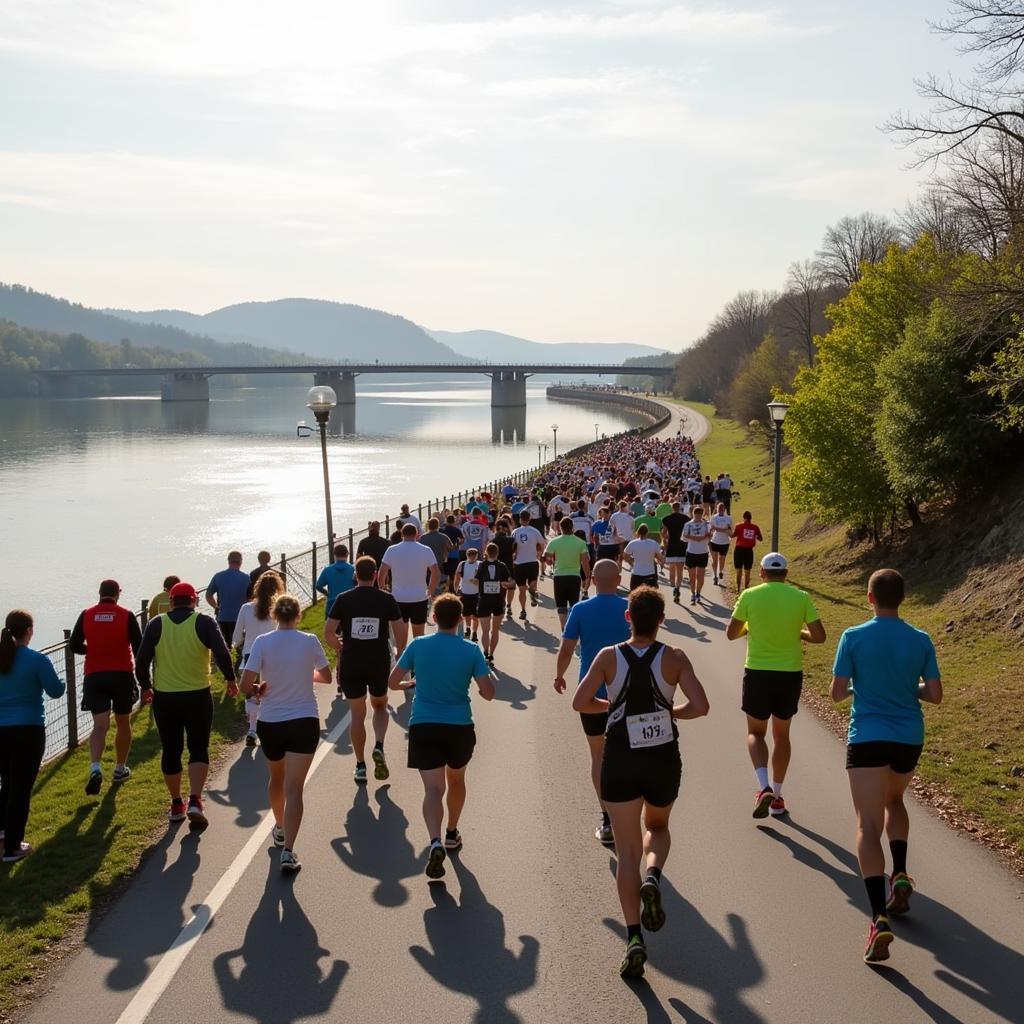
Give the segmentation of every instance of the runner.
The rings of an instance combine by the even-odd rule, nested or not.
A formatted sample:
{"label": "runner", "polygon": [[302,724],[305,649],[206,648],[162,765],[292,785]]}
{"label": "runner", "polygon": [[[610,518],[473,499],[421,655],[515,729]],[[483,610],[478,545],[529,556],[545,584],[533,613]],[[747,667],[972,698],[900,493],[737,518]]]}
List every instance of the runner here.
{"label": "runner", "polygon": [[162,586],[162,591],[151,599],[147,606],[147,619],[163,614],[169,610],[170,606],[170,602],[169,591],[176,583],[180,581],[178,576],[170,575],[164,578]]}
{"label": "runner", "polygon": [[[415,688],[409,730],[408,767],[419,770],[425,791],[423,813],[430,842],[426,874],[431,880],[443,877],[446,850],[459,850],[463,842],[458,826],[466,795],[465,772],[476,742],[470,703],[470,684],[475,681],[481,698],[492,701],[495,691],[489,667],[480,649],[457,635],[463,609],[455,595],[444,595],[434,603],[433,616],[438,632],[412,641],[390,674],[389,685],[394,691]],[[442,825],[446,795],[449,822],[442,842]],[[416,674],[416,683],[403,682],[410,671]]]}
{"label": "runner", "polygon": [[[276,625],[271,613],[274,602],[279,594],[285,591],[284,581],[276,571],[269,570],[256,579],[254,599],[242,606],[232,638],[232,645],[239,654],[236,664],[236,669],[245,667],[254,642],[257,637],[274,630]],[[257,697],[249,695],[245,701],[248,729],[245,741],[247,747],[255,747],[257,743],[257,728],[259,705]]]}
{"label": "runner", "polygon": [[711,533],[709,525],[704,519],[704,506],[696,505],[692,510],[693,519],[684,526],[682,536],[686,543],[685,563],[688,575],[690,591],[690,605],[700,604],[702,600],[701,594],[708,562],[708,543]]}
{"label": "runner", "polygon": [[[593,568],[594,596],[573,606],[569,612],[557,658],[554,688],[557,693],[565,693],[567,686],[565,676],[578,642],[580,646],[579,681],[584,678],[598,652],[606,646],[625,642],[629,637],[629,627],[626,616],[628,601],[616,593],[622,578],[615,560],[602,559]],[[581,713],[580,718],[590,753],[591,778],[601,809],[601,822],[594,831],[595,838],[607,845],[614,843],[610,819],[601,799],[600,777],[607,713],[593,714]],[[606,699],[607,691],[602,685],[595,695],[600,699]]]}
{"label": "runner", "polygon": [[701,490],[701,500],[704,506],[708,508],[712,508],[716,500],[716,483],[711,479],[710,475],[705,475]]}
{"label": "runner", "polygon": [[716,513],[710,517],[709,524],[711,529],[710,548],[713,573],[713,584],[718,585],[724,581],[724,573],[730,540],[732,536],[733,522],[732,517],[726,513],[725,503],[719,502],[716,508]]}
{"label": "runner", "polygon": [[477,581],[479,585],[478,614],[481,642],[485,657],[493,669],[494,663],[494,653],[498,644],[502,619],[506,608],[505,593],[511,592],[515,585],[507,566],[499,560],[499,549],[496,543],[490,542],[485,549],[485,560],[479,563],[477,574]]}
{"label": "runner", "polygon": [[477,548],[470,548],[466,553],[466,559],[457,566],[453,584],[455,594],[459,596],[462,608],[465,627],[464,638],[469,639],[475,644],[478,640],[478,625],[479,585],[477,577],[480,567]]}
{"label": "runner", "polygon": [[514,579],[519,592],[520,613],[519,620],[527,620],[526,597],[528,589],[532,608],[537,606],[537,584],[539,577],[540,562],[545,544],[544,536],[531,524],[531,514],[525,507],[520,513],[520,524],[514,531],[512,535],[515,546],[514,551]]}
{"label": "runner", "polygon": [[669,580],[672,590],[674,602],[679,604],[683,574],[685,568],[686,544],[682,536],[684,527],[691,520],[682,511],[680,501],[674,501],[671,506],[671,511],[663,518],[661,535],[664,547],[665,561],[668,568]]}
{"label": "runner", "polygon": [[[611,820],[617,858],[616,877],[618,893],[627,929],[627,945],[618,973],[625,978],[642,977],[647,956],[642,930],[657,931],[666,923],[659,890],[662,873],[670,848],[669,817],[680,787],[681,763],[675,720],[689,720],[708,714],[708,699],[684,652],[657,642],[659,628],[664,619],[665,601],[654,588],[642,587],[630,593],[628,614],[632,633],[628,642],[601,650],[576,691],[572,708],[581,713],[609,715],[601,771],[601,796]],[[673,699],[677,685],[687,700],[674,707]],[[607,687],[607,700],[596,697],[601,686]]]}
{"label": "runner", "polygon": [[[179,582],[170,591],[172,610],[148,622],[136,657],[135,674],[141,688],[143,704],[151,704],[162,747],[161,767],[171,800],[168,816],[173,823],[188,818],[195,827],[205,827],[208,823],[203,807],[202,793],[209,771],[209,739],[212,725],[213,705],[209,678],[211,653],[227,684],[227,696],[237,696],[238,688],[229,651],[220,628],[211,618],[196,611],[197,593],[191,583]],[[181,795],[182,753],[187,743],[189,754],[188,773],[189,793],[187,806]],[[150,675],[151,664],[155,667],[152,681]]]}
{"label": "runner", "polygon": [[133,671],[133,657],[138,655],[142,634],[134,613],[118,604],[121,589],[115,580],[101,581],[99,589],[99,602],[81,613],[72,631],[69,644],[72,651],[85,656],[82,709],[92,713],[93,730],[89,738],[91,765],[85,788],[86,795],[98,795],[102,784],[101,762],[112,712],[115,720],[115,768],[111,779],[118,783],[127,780],[131,773],[126,763],[132,741],[131,712],[138,697]]}
{"label": "runner", "polygon": [[726,513],[731,513],[731,506],[733,481],[727,472],[719,475],[716,485],[717,500],[725,505]]}
{"label": "runner", "polygon": [[378,583],[383,590],[390,588],[401,609],[403,623],[395,628],[396,653],[400,656],[407,643],[410,622],[414,638],[423,635],[428,613],[429,596],[436,592],[440,573],[433,551],[416,540],[419,528],[409,521],[402,528],[400,542],[389,547],[385,552],[379,568]]}
{"label": "runner", "polygon": [[[511,534],[512,528],[512,521],[506,516],[502,516],[495,522],[495,531],[494,542],[498,548],[498,559],[508,568],[509,578],[514,580],[514,564],[515,542]],[[505,613],[507,619],[512,619],[512,607],[515,590],[515,585],[504,589]]]}
{"label": "runner", "polygon": [[390,545],[389,539],[380,535],[381,522],[376,520],[368,522],[368,535],[361,539],[357,547],[356,555],[357,559],[364,556],[371,556],[379,569],[385,553]]}
{"label": "runner", "polygon": [[441,529],[449,541],[451,546],[445,562],[444,575],[448,581],[448,592],[454,592],[454,586],[453,582],[456,570],[462,558],[461,551],[465,540],[462,531],[456,524],[456,518],[454,514],[448,513],[445,517],[445,524]]}
{"label": "runner", "polygon": [[661,545],[648,536],[648,526],[642,522],[637,528],[635,538],[627,544],[624,550],[624,558],[630,563],[631,571],[629,590],[632,591],[641,586],[658,587],[658,568],[664,561]]}
{"label": "runner", "polygon": [[[871,620],[846,630],[840,638],[833,667],[832,697],[838,704],[852,696],[848,734],[847,765],[851,794],[857,818],[857,854],[872,916],[864,958],[869,963],[886,960],[894,937],[888,919],[890,914],[906,914],[915,884],[907,872],[909,820],[903,796],[912,779],[924,742],[924,722],[920,702],[941,703],[943,692],[934,646],[928,634],[909,625],[898,616],[905,590],[903,577],[894,569],[880,569],[869,578],[867,600],[875,615]],[[893,868],[891,876],[886,880],[882,833],[888,836]]]}
{"label": "runner", "polygon": [[629,503],[624,499],[619,501],[617,511],[611,515],[609,521],[614,533],[614,537],[619,549],[616,556],[616,561],[621,569],[624,548],[634,537],[634,517],[628,512]]}
{"label": "runner", "polygon": [[264,550],[260,550],[257,555],[257,567],[249,573],[250,584],[249,591],[250,598],[254,592],[255,585],[259,578],[268,571],[272,571],[271,563],[271,552]]}
{"label": "runner", "polygon": [[296,629],[301,613],[299,602],[292,594],[282,593],[275,598],[272,613],[277,629],[259,636],[254,642],[241,681],[242,692],[259,700],[259,738],[269,769],[268,796],[274,818],[273,841],[281,849],[280,866],[281,873],[294,874],[300,870],[301,864],[294,851],[303,813],[303,787],[320,739],[320,715],[313,687],[315,683],[331,684],[332,673],[318,637]]}
{"label": "runner", "polygon": [[[554,598],[561,628],[564,632],[569,609],[580,600],[581,584],[585,588],[589,586],[591,563],[587,543],[574,534],[572,520],[564,516],[560,524],[560,535],[549,541],[544,552],[544,560],[554,568],[553,574]],[[602,510],[605,518],[607,522],[607,512]]]}
{"label": "runner", "polygon": [[241,571],[242,555],[237,551],[232,551],[227,555],[228,568],[218,571],[211,579],[206,590],[206,601],[214,610],[217,623],[220,628],[226,644],[230,645],[234,632],[234,628],[241,606],[248,599],[250,583],[249,575]]}
{"label": "runner", "polygon": [[396,529],[404,535],[403,529],[405,525],[410,524],[414,525],[416,531],[414,539],[417,539],[422,532],[422,523],[419,517],[411,512],[408,504],[402,504],[400,514],[396,519]]}
{"label": "runner", "polygon": [[[736,603],[727,631],[730,641],[748,636],[741,706],[747,718],[747,746],[757,781],[753,818],[787,814],[782,788],[791,757],[790,729],[792,718],[798,711],[803,677],[803,652],[801,642],[825,643],[826,635],[818,613],[809,595],[786,582],[788,572],[786,558],[774,551],[762,558],[760,573],[763,584],[743,591]],[[773,748],[771,753],[772,779],[769,786],[768,765],[769,755],[766,737],[769,721],[772,726]]]}
{"label": "runner", "polygon": [[357,784],[367,783],[367,769],[365,760],[367,697],[369,693],[375,743],[372,753],[376,780],[383,781],[390,777],[383,749],[388,723],[388,678],[392,662],[392,649],[389,629],[397,629],[402,621],[401,611],[393,596],[376,588],[377,568],[371,556],[363,556],[355,562],[356,587],[339,596],[330,609],[324,627],[324,643],[340,654],[338,661],[338,692],[348,700],[351,713],[350,737],[356,761],[354,779]]}
{"label": "runner", "polygon": [[427,531],[420,539],[420,543],[430,548],[434,553],[437,561],[439,573],[439,586],[443,586],[446,582],[446,568],[449,556],[452,551],[452,543],[448,536],[439,529],[439,521],[435,516],[427,521]]}
{"label": "runner", "polygon": [[752,515],[751,511],[745,511],[742,516],[743,521],[734,528],[732,535],[736,542],[734,550],[734,568],[736,572],[737,594],[750,586],[750,576],[754,558],[754,549],[757,542],[763,540],[760,528],[752,522]]}
{"label": "runner", "polygon": [[354,567],[348,559],[350,551],[345,543],[336,543],[333,549],[334,561],[321,570],[316,580],[315,590],[326,598],[325,609],[330,610],[339,596],[354,587]]}

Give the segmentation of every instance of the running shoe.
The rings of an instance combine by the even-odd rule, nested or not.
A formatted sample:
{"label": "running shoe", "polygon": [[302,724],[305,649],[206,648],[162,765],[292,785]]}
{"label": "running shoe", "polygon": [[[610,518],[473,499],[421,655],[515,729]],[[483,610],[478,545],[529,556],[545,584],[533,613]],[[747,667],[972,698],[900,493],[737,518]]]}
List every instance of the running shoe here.
{"label": "running shoe", "polygon": [[445,850],[453,851],[461,849],[463,842],[460,832],[456,829],[447,829],[444,840],[444,846]]}
{"label": "running shoe", "polygon": [[699,591],[695,596],[696,604],[698,605],[702,605],[702,597]]}
{"label": "running shoe", "polygon": [[527,618],[527,614],[524,608],[520,611],[519,618],[521,620],[526,620]]}
{"label": "running shoe", "polygon": [[372,752],[372,758],[375,768],[375,780],[382,781],[389,779],[389,771],[383,750],[379,748],[375,747]]}
{"label": "running shoe", "polygon": [[690,600],[690,605],[693,606],[696,604],[697,598],[695,594],[691,593]]}
{"label": "running shoe", "polygon": [[473,631],[470,638],[473,643],[477,643],[478,641],[478,633],[475,631]]}
{"label": "running shoe", "polygon": [[627,945],[624,957],[619,968],[620,978],[641,978],[644,974],[644,967],[647,960],[647,952],[643,940],[640,936],[634,936]]}
{"label": "running shoe", "polygon": [[867,942],[863,959],[865,963],[875,963],[890,959],[889,947],[895,938],[886,917],[879,917],[870,926]]}
{"label": "running shoe", "polygon": [[469,639],[471,635],[471,631],[468,627],[464,631],[464,638]]}
{"label": "running shoe", "polygon": [[594,834],[596,839],[603,844],[609,846],[614,844],[614,837],[610,824],[603,821],[596,827]]}
{"label": "running shoe", "polygon": [[506,606],[506,619],[511,620],[513,616],[512,606]]}
{"label": "running shoe", "polygon": [[358,764],[355,769],[353,775],[354,781],[358,784],[366,784],[368,779],[366,764]]}
{"label": "running shoe", "polygon": [[444,847],[439,841],[431,845],[425,872],[428,878],[433,880],[443,877],[445,873],[444,862],[446,855]]}
{"label": "running shoe", "polygon": [[187,816],[191,824],[198,827],[206,827],[208,824],[208,820],[204,812],[202,798],[196,795],[190,795],[188,801]]}
{"label": "running shoe", "polygon": [[272,838],[275,846],[280,848],[284,846],[285,840],[284,828],[275,824],[272,830]]}
{"label": "running shoe", "polygon": [[170,822],[179,822],[185,820],[187,816],[186,804],[184,800],[180,798],[174,798],[171,802],[168,814],[168,818]]}
{"label": "running shoe", "polygon": [[245,738],[245,746],[252,748],[257,746],[257,734],[253,731],[249,731]]}
{"label": "running shoe", "polygon": [[772,817],[780,817],[788,814],[788,810],[782,797],[777,797],[772,800],[769,808],[769,812]]}
{"label": "running shoe", "polygon": [[280,858],[280,869],[282,874],[296,874],[301,868],[301,864],[295,854],[290,850],[282,848]]}
{"label": "running shoe", "polygon": [[717,574],[713,574],[713,584],[718,584],[719,580]]}
{"label": "running shoe", "polygon": [[86,795],[97,795],[100,791],[102,783],[102,772],[98,770],[90,772],[85,788]]}
{"label": "running shoe", "polygon": [[770,806],[774,799],[774,795],[771,787],[765,787],[755,796],[755,803],[752,816],[756,819],[763,819],[769,816],[770,810]]}
{"label": "running shoe", "polygon": [[125,781],[131,777],[131,770],[129,766],[125,765],[124,766],[116,767],[111,778],[114,783],[119,783]]}
{"label": "running shoe", "polygon": [[538,607],[538,601],[536,593],[531,591],[530,593],[531,607]]}
{"label": "running shoe", "polygon": [[649,931],[657,931],[665,924],[666,916],[661,904],[660,885],[654,877],[649,875],[641,885],[640,894],[642,906],[641,923],[644,928]]}
{"label": "running shoe", "polygon": [[493,652],[485,653],[485,659],[492,668],[494,667],[494,656]]}
{"label": "running shoe", "polygon": [[890,893],[886,908],[889,913],[899,915],[906,914],[909,910],[909,901],[915,887],[914,880],[903,871],[892,875],[890,881]]}
{"label": "running shoe", "polygon": [[2,862],[7,863],[13,863],[25,858],[31,853],[32,849],[30,844],[24,841],[19,844],[19,849],[12,853],[5,853],[2,858]]}

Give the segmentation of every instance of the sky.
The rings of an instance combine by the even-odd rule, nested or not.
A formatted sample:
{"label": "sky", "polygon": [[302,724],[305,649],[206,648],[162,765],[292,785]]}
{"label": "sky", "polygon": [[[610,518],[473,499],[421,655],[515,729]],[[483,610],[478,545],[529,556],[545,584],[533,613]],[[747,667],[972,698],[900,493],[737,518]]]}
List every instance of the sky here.
{"label": "sky", "polygon": [[848,213],[901,210],[924,176],[879,125],[898,108],[921,109],[912,80],[929,72],[965,74],[953,43],[929,31],[927,20],[942,15],[941,0],[880,0],[686,3],[628,0],[550,3],[509,0],[292,0],[287,4],[257,0],[0,0],[0,281],[17,282],[92,306],[204,312],[241,301],[306,295],[396,312],[433,330],[493,329],[541,341],[631,341],[677,350],[694,341],[725,302],[740,289],[780,287],[790,262],[812,256],[828,224]]}

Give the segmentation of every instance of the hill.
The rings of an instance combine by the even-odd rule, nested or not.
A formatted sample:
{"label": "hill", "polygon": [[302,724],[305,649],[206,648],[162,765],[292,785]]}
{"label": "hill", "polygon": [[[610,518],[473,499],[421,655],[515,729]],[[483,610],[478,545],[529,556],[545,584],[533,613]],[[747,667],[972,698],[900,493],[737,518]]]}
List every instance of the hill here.
{"label": "hill", "polygon": [[632,357],[664,355],[664,351],[650,346],[630,343],[595,343],[585,342],[541,343],[490,330],[474,330],[458,332],[430,330],[429,334],[435,339],[465,356],[479,359],[500,358],[520,362],[530,361],[587,363],[600,362],[620,363]]}

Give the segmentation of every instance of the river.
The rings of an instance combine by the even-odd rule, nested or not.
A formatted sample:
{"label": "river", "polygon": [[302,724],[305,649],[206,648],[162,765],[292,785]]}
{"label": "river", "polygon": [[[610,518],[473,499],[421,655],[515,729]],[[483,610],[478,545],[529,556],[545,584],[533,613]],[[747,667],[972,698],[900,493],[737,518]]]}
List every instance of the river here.
{"label": "river", "polygon": [[[0,401],[0,517],[4,569],[0,582],[0,615],[14,607],[28,608],[36,618],[35,647],[56,642],[95,596],[98,582],[109,575],[122,583],[124,604],[134,608],[158,591],[163,577],[171,573],[204,586],[233,547],[243,552],[245,570],[254,567],[256,551],[297,552],[325,536],[323,493],[318,440],[296,438],[296,421],[313,419],[305,407],[306,385],[213,391],[207,403],[163,403],[154,397]],[[398,383],[360,382],[355,411],[334,411],[328,444],[335,533],[364,528],[369,519],[396,514],[403,500],[416,504],[537,465],[539,441],[552,444],[552,424],[557,423],[560,452],[595,438],[595,429],[610,434],[648,421],[627,410],[548,401],[542,382],[529,382],[526,411],[491,410],[489,382],[413,380]]]}

